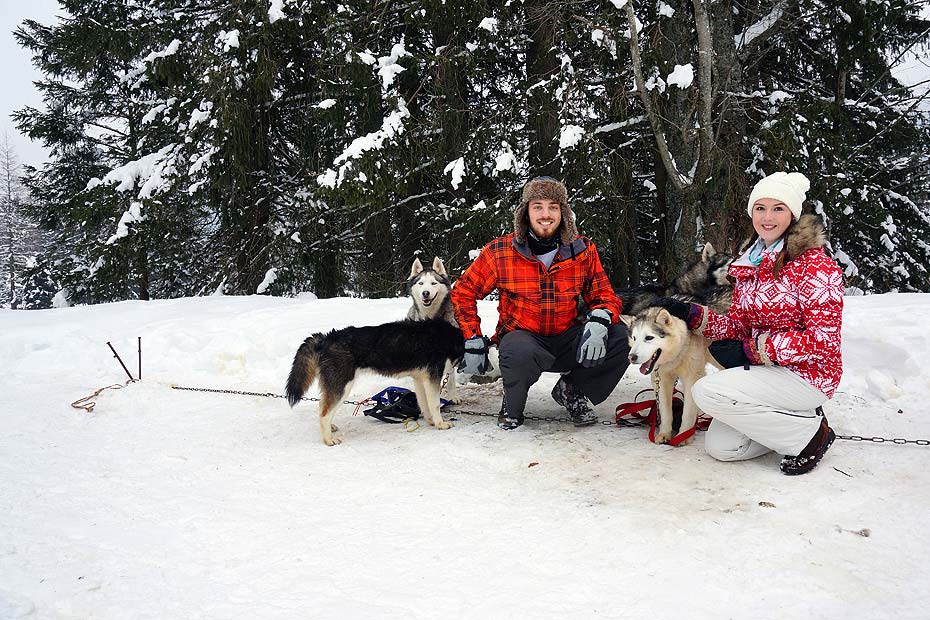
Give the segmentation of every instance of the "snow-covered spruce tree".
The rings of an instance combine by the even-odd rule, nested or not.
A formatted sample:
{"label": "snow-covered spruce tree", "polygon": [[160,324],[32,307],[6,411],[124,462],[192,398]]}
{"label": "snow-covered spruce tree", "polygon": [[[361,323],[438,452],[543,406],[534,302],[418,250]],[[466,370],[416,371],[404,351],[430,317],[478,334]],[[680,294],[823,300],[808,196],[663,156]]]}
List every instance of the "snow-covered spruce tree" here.
{"label": "snow-covered spruce tree", "polygon": [[366,294],[394,294],[405,279],[413,256],[443,255],[454,272],[468,264],[467,251],[481,245],[498,232],[507,215],[492,176],[512,174],[512,161],[495,166],[497,155],[502,163],[512,148],[508,109],[522,102],[509,96],[509,106],[501,108],[511,91],[513,54],[499,44],[497,18],[483,3],[431,1],[394,6],[378,20],[360,19],[357,12],[349,17],[356,26],[342,51],[352,70],[351,87],[343,90],[350,100],[336,99],[352,125],[340,147],[317,181],[330,205],[338,205],[347,198],[357,216],[340,219],[341,233],[358,251],[347,267],[368,290],[357,291]]}
{"label": "snow-covered spruce tree", "polygon": [[567,184],[581,232],[595,240],[602,261],[615,287],[640,284],[640,263],[655,263],[655,244],[639,243],[638,236],[654,231],[649,190],[643,181],[652,177],[651,152],[643,135],[648,126],[640,112],[635,93],[629,92],[633,76],[630,68],[626,16],[611,3],[567,3],[558,12],[558,30],[554,47],[559,71],[548,84],[535,88],[555,101],[559,124],[554,141],[558,152],[558,174]]}
{"label": "snow-covered spruce tree", "polygon": [[31,170],[25,179],[33,197],[26,209],[55,236],[46,255],[37,261],[67,293],[72,302],[90,303],[98,301],[180,295],[190,290],[177,283],[184,280],[183,256],[191,251],[190,219],[184,211],[184,202],[157,196],[160,178],[165,171],[164,158],[147,126],[155,92],[145,71],[158,54],[149,51],[158,44],[158,32],[151,26],[151,8],[143,3],[116,3],[93,0],[71,0],[63,3],[67,15],[51,26],[27,20],[15,33],[20,44],[34,53],[34,61],[47,77],[38,84],[46,104],[46,111],[26,108],[16,113],[18,125],[34,139],[42,140],[51,150],[51,161],[40,170]]}
{"label": "snow-covered spruce tree", "polygon": [[[161,202],[171,201],[186,215],[187,254],[176,256],[184,266],[186,294],[220,291],[237,294],[257,293],[269,274],[275,196],[271,147],[271,107],[279,67],[286,53],[273,40],[267,2],[224,2],[204,4],[166,0],[153,2],[150,21],[159,38],[139,69],[158,95],[152,99],[145,116],[150,137],[144,157],[151,158],[139,196],[148,187]],[[166,212],[156,213],[166,222]]]}
{"label": "snow-covered spruce tree", "polygon": [[919,3],[894,0],[887,2],[802,3],[793,21],[772,42],[763,60],[753,67],[748,88],[762,92],[754,115],[761,128],[751,139],[756,156],[749,169],[759,175],[785,168],[803,171],[811,178],[814,203],[827,222],[835,255],[844,268],[848,284],[866,291],[913,290],[927,291],[930,286],[927,267],[930,263],[930,217],[927,176],[930,153],[930,128],[918,107],[920,100],[893,77],[889,67],[902,52],[928,44],[928,22],[918,17]]}

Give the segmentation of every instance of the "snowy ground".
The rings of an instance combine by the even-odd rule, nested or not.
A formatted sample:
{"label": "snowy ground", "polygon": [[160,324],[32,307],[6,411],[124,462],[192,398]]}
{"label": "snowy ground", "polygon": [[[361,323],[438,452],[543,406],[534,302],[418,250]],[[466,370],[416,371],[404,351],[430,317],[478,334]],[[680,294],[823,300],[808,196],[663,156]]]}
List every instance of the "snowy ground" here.
{"label": "snowy ground", "polygon": [[[424,428],[412,433],[342,410],[335,417],[344,444],[328,448],[320,442],[314,403],[290,410],[281,399],[181,392],[169,388],[173,384],[281,393],[295,349],[309,332],[353,324],[373,324],[404,317],[406,300],[288,300],[255,296],[133,302],[45,311],[0,311],[0,618],[186,619],[629,618],[633,619],[928,618],[930,610],[930,447],[837,442],[824,462],[810,475],[790,479],[779,472],[775,455],[739,464],[717,463],[703,453],[703,439],[679,449],[651,445],[644,430],[601,426],[577,430],[559,423],[532,423],[512,434],[498,430],[491,418],[460,416],[450,431]],[[929,294],[848,298],[844,329],[846,375],[827,415],[839,433],[930,439]],[[135,336],[143,336],[143,382],[100,395],[93,413],[72,409],[69,402],[126,377],[104,343],[111,341],[135,373]],[[608,420],[616,404],[630,400],[648,382],[631,370],[598,413]],[[561,414],[547,394],[556,376],[545,376],[531,394],[530,411],[539,415]],[[499,386],[466,387],[471,400],[463,409],[497,411]],[[395,381],[373,377],[358,381],[352,399],[359,400]],[[481,309],[489,328],[495,317],[493,304]]]}

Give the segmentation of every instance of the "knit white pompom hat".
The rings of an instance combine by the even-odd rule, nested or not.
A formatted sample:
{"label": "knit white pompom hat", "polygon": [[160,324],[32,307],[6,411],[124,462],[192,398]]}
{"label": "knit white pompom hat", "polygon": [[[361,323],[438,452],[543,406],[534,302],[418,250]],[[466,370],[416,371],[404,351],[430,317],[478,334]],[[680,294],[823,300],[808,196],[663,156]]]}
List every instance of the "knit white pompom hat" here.
{"label": "knit white pompom hat", "polygon": [[787,205],[790,210],[795,221],[799,219],[801,215],[803,202],[810,187],[810,183],[806,176],[801,173],[793,172],[794,173],[776,172],[758,181],[754,187],[749,197],[747,210],[751,218],[753,206],[757,200],[765,198],[777,199]]}

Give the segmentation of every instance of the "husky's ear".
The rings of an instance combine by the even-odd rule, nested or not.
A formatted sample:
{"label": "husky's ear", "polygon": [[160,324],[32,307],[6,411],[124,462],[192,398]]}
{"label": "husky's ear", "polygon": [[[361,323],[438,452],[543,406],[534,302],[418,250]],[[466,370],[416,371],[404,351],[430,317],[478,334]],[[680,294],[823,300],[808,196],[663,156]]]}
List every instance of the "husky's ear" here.
{"label": "husky's ear", "polygon": [[707,261],[717,253],[714,248],[710,242],[707,242],[704,247],[702,253],[702,260]]}
{"label": "husky's ear", "polygon": [[620,314],[619,318],[621,322],[622,322],[629,328],[631,328],[635,317],[631,315]]}
{"label": "husky's ear", "polygon": [[422,264],[417,257],[413,262],[409,278],[411,278],[421,273],[424,269]]}
{"label": "husky's ear", "polygon": [[434,260],[432,264],[432,270],[438,274],[444,276],[448,275],[444,267],[442,260],[438,257],[434,257]]}
{"label": "husky's ear", "polygon": [[667,326],[671,325],[673,318],[671,314],[665,308],[661,308],[656,316],[656,321],[661,325]]}

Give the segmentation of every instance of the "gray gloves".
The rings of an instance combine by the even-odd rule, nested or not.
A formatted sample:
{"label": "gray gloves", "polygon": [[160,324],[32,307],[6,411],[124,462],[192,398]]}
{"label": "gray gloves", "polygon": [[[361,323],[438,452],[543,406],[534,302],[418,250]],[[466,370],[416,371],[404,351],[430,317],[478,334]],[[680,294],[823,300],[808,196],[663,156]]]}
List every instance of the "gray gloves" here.
{"label": "gray gloves", "polygon": [[469,375],[481,375],[488,371],[490,367],[490,363],[488,359],[488,349],[490,345],[490,341],[484,336],[475,336],[465,341],[465,351],[463,359],[459,365],[458,372]]}
{"label": "gray gloves", "polygon": [[588,321],[584,326],[578,348],[577,361],[584,367],[596,366],[602,362],[606,354],[608,331],[611,321],[611,314],[605,309],[596,309],[589,314]]}

